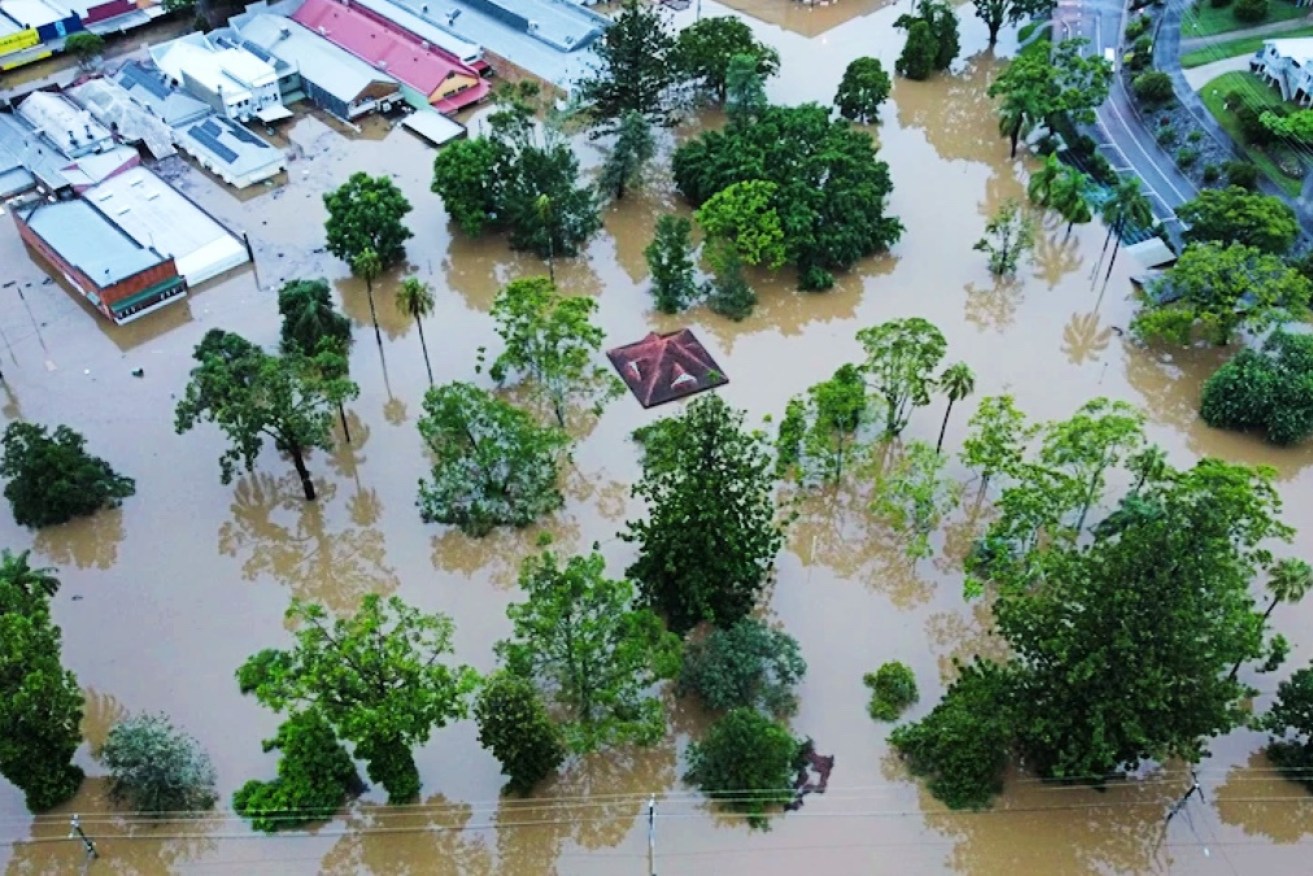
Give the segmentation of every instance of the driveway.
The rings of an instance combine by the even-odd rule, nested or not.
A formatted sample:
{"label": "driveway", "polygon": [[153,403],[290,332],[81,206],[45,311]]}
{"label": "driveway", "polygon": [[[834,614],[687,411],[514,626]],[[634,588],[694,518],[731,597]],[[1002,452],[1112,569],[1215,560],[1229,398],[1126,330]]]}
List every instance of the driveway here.
{"label": "driveway", "polygon": [[1211,80],[1225,73],[1249,70],[1249,61],[1252,56],[1246,55],[1229,58],[1181,71],[1185,81],[1193,91],[1198,92]]}

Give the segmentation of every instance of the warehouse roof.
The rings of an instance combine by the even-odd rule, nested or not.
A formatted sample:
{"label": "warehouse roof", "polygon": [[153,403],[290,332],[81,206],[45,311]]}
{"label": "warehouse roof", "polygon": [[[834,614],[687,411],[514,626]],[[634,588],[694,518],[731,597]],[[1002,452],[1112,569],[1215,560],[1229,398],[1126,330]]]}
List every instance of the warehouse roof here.
{"label": "warehouse roof", "polygon": [[289,18],[264,13],[255,15],[246,21],[234,20],[233,24],[242,39],[278,59],[296,68],[304,78],[320,89],[348,103],[354,102],[364,90],[374,83],[398,84],[396,79]]}
{"label": "warehouse roof", "polygon": [[134,240],[104,214],[83,199],[39,203],[29,211],[23,211],[24,221],[66,262],[79,269],[102,288],[120,282],[167,260],[159,252]]}

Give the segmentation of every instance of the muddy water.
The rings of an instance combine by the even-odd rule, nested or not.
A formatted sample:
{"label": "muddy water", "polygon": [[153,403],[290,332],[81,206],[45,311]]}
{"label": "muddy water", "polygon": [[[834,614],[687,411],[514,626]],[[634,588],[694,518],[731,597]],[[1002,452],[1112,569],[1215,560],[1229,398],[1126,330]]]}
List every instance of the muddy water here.
{"label": "muddy water", "polygon": [[[473,379],[477,348],[493,341],[488,309],[500,284],[545,269],[539,259],[510,253],[503,241],[456,238],[428,184],[432,152],[407,133],[376,125],[347,142],[323,118],[302,117],[286,136],[296,155],[285,180],[237,198],[195,169],[181,173],[179,186],[254,241],[258,264],[201,289],[186,302],[123,329],[109,329],[30,261],[9,224],[0,226],[0,263],[11,286],[0,305],[4,417],[72,424],[139,485],[123,510],[32,536],[3,517],[4,543],[60,567],[65,586],[54,603],[68,662],[88,693],[82,765],[100,776],[91,751],[124,713],[163,709],[212,752],[225,800],[246,778],[271,776],[274,760],[259,750],[277,719],[237,693],[232,671],[253,650],[289,641],[282,613],[294,594],[348,612],[365,593],[395,593],[421,608],[453,615],[459,658],[487,670],[520,562],[544,530],[567,552],[599,542],[616,574],[631,554],[614,534],[635,508],[626,491],[637,471],[628,432],[657,416],[624,397],[587,425],[566,478],[567,507],[542,525],[477,541],[419,522],[413,498],[425,464],[415,424],[426,380],[417,333],[391,302],[399,277],[412,271],[435,286],[439,304],[426,333],[439,380]],[[0,782],[0,861],[12,874],[79,872],[83,853],[67,836],[67,814],[76,810],[103,853],[92,872],[579,874],[647,873],[644,800],[658,797],[658,872],[753,874],[900,872],[906,873],[1300,873],[1311,804],[1301,789],[1272,778],[1255,733],[1218,739],[1200,775],[1207,796],[1163,829],[1165,809],[1188,785],[1179,766],[1100,793],[1013,778],[994,812],[949,814],[907,777],[866,712],[861,675],[888,658],[909,662],[923,690],[914,718],[933,705],[955,658],[993,651],[987,608],[961,599],[960,558],[990,510],[968,504],[943,526],[934,559],[910,565],[895,537],[865,514],[860,484],[807,501],[781,561],[767,611],[798,638],[811,667],[793,727],[838,760],[827,791],[762,835],[712,811],[680,781],[682,751],[704,718],[672,703],[671,738],[653,750],[613,752],[573,765],[528,803],[497,800],[501,779],[468,721],[440,731],[417,755],[426,797],[416,806],[388,810],[373,795],[309,836],[258,839],[225,810],[196,821],[150,824],[114,815],[97,777],[64,810],[32,819],[14,788]],[[676,320],[650,312],[641,253],[659,213],[678,208],[668,177],[657,174],[646,192],[606,212],[606,228],[582,258],[557,263],[561,285],[597,298],[609,340],[621,344],[652,330],[693,323],[732,379],[722,393],[756,420],[781,411],[786,398],[858,356],[855,329],[896,316],[925,315],[946,331],[952,356],[978,372],[977,396],[1010,391],[1033,417],[1058,418],[1094,394],[1123,398],[1147,410],[1152,436],[1182,465],[1203,452],[1277,467],[1292,522],[1313,520],[1308,450],[1282,451],[1201,428],[1194,413],[1199,384],[1219,359],[1212,351],[1161,358],[1126,345],[1128,261],[1123,259],[1104,295],[1090,285],[1104,230],[1047,227],[1035,261],[1015,282],[995,283],[970,246],[999,202],[1024,193],[1025,165],[1008,159],[983,91],[998,67],[974,18],[962,22],[968,57],[951,76],[927,83],[898,82],[877,134],[897,185],[892,206],[908,230],[892,254],[866,262],[825,295],[798,295],[787,278],[760,282],[761,308],[741,325],[698,311]],[[278,336],[274,291],[286,278],[327,276],[357,327],[351,366],[363,392],[351,410],[352,445],[310,460],[322,499],[303,504],[290,466],[267,451],[255,472],[225,486],[218,481],[219,436],[209,428],[175,437],[171,409],[185,382],[190,350],[206,330],[221,326],[271,346]],[[322,251],[322,192],[355,170],[392,174],[415,203],[408,266],[374,284],[383,345],[376,345],[366,290]],[[892,68],[896,9],[844,3],[807,11],[778,2],[788,29],[753,23],[781,51],[784,75],[770,87],[776,101],[828,100],[848,59],[873,50]],[[1275,615],[1296,646],[1291,665],[1307,663],[1313,603]],[[941,413],[937,405],[914,416],[911,434],[933,440]],[[816,31],[794,17],[836,15],[856,7],[859,14]],[[956,446],[974,404],[968,399],[949,426],[948,446]],[[595,146],[579,143],[585,166],[597,164]],[[1307,554],[1313,535],[1307,526],[1296,547]],[[1263,678],[1263,707],[1275,682]]]}

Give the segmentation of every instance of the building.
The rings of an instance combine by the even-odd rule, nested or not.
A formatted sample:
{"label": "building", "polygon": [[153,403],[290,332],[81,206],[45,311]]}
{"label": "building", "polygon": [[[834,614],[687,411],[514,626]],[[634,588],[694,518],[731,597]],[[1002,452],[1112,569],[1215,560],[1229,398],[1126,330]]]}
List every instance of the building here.
{"label": "building", "polygon": [[[6,164],[14,161],[32,178],[28,188],[38,186],[51,193],[78,192],[139,163],[140,158],[136,150],[129,147],[112,144],[98,152],[86,153],[74,158],[66,156],[51,144],[20,115],[0,112],[0,149],[10,157],[0,162],[0,173]],[[24,176],[11,165],[7,176],[13,186],[24,181]]]}
{"label": "building", "polygon": [[278,74],[281,92],[285,101],[302,94],[314,104],[335,116],[349,121],[373,111],[385,112],[402,102],[401,84],[394,78],[289,18],[268,13],[249,10],[230,19],[230,29],[243,47],[272,64]]}
{"label": "building", "polygon": [[102,124],[114,131],[120,143],[143,145],[155,159],[159,159],[176,154],[171,128],[162,120],[132,99],[129,92],[112,79],[96,78],[69,88],[65,93],[88,111]]}
{"label": "building", "polygon": [[399,80],[405,87],[401,92],[406,101],[418,109],[431,105],[441,112],[450,113],[483,100],[491,88],[476,70],[364,9],[331,0],[307,0],[294,12],[293,19],[358,58]]}
{"label": "building", "polygon": [[0,69],[9,69],[22,63],[23,54],[41,43],[39,32],[35,29],[26,27],[5,14],[0,5]]}
{"label": "building", "polygon": [[1250,61],[1251,70],[1279,90],[1284,100],[1294,102],[1306,108],[1313,104],[1313,38],[1268,39]]}
{"label": "building", "polygon": [[447,143],[467,136],[467,129],[459,123],[431,109],[420,109],[409,114],[402,121],[402,125],[435,146],[441,146]]}
{"label": "building", "polygon": [[178,127],[199,121],[211,114],[209,106],[173,86],[166,74],[153,65],[131,60],[120,69],[114,80],[130,97],[138,105],[170,127]]}
{"label": "building", "polygon": [[286,169],[286,157],[282,151],[235,122],[218,115],[211,115],[199,121],[175,129],[176,144],[183,151],[190,155],[203,167],[228,184],[238,188],[245,188],[271,178]]}
{"label": "building", "polygon": [[13,216],[21,237],[73,286],[88,302],[107,318],[118,324],[125,323],[186,296],[186,281],[179,274],[174,260],[151,247],[142,245],[125,232],[108,216],[88,201],[81,199],[48,201],[38,197],[14,205]]}
{"label": "building", "polygon": [[154,249],[174,259],[178,273],[194,288],[207,280],[248,262],[250,258],[244,243],[205,212],[145,167],[137,167],[115,176],[87,190],[82,197],[91,203],[140,245]]}
{"label": "building", "polygon": [[192,33],[166,43],[151,47],[149,53],[158,68],[169,76],[173,82],[204,102],[217,113],[229,119],[246,122],[253,118],[270,121],[290,115],[283,106],[276,72],[268,63],[245,49],[233,46],[220,46],[199,33]]}
{"label": "building", "polygon": [[67,36],[85,29],[80,15],[72,10],[59,4],[53,0],[0,0],[0,12],[22,29],[36,31],[38,43],[45,43],[61,40]]}
{"label": "building", "polygon": [[62,95],[38,91],[31,94],[18,105],[17,114],[51,146],[70,159],[106,151],[115,145],[112,133],[89,112]]}
{"label": "building", "polygon": [[433,9],[428,2],[416,3],[414,8],[391,0],[352,0],[355,4],[394,24],[409,33],[436,46],[442,51],[486,77],[491,75],[491,69],[485,60],[483,47],[456,34],[450,25],[460,14],[451,9]]}
{"label": "building", "polygon": [[728,383],[727,379],[715,361],[690,330],[683,329],[665,334],[650,333],[640,341],[610,350],[606,354],[621,377],[645,409]]}

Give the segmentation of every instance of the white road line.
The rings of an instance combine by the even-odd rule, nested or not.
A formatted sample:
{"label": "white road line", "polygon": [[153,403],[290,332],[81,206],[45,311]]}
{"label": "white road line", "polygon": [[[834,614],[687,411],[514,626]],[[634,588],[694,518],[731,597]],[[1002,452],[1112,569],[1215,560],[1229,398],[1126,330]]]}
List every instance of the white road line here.
{"label": "white road line", "polygon": [[[1168,175],[1164,173],[1156,160],[1134,136],[1130,136],[1130,126],[1114,102],[1109,101],[1107,105],[1127,132],[1130,139],[1136,148],[1154,168],[1169,188],[1183,201],[1190,200],[1192,196],[1187,196],[1178,189]],[[1099,125],[1112,140],[1112,134],[1101,118],[1099,118]],[[1118,144],[1119,151],[1122,151],[1123,156],[1129,158]]]}

